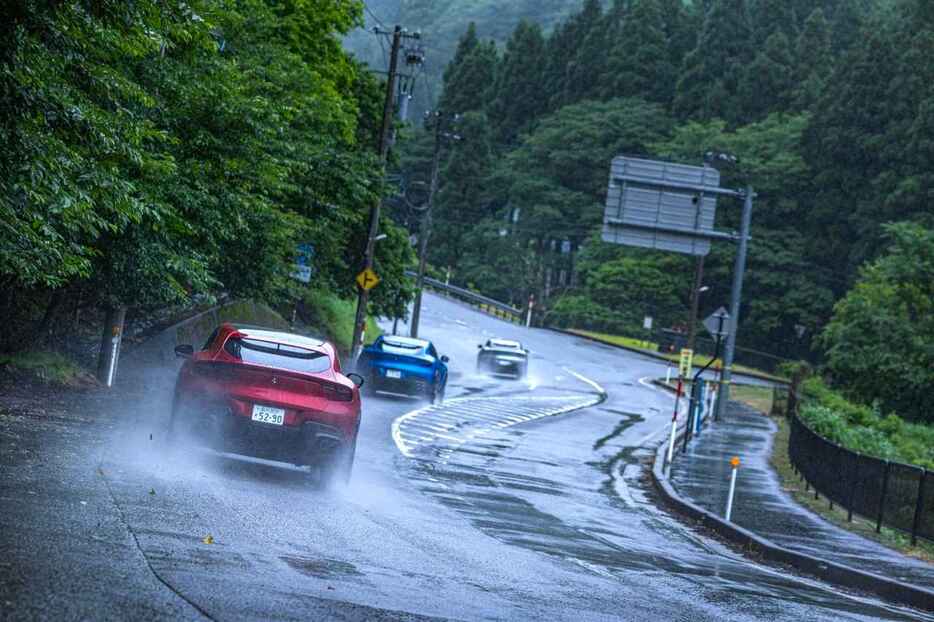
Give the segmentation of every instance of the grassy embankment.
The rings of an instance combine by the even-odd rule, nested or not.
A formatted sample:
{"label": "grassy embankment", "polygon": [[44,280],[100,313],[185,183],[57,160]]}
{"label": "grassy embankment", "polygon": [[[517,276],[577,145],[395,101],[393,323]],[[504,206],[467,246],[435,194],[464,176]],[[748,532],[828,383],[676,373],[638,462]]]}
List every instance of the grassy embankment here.
{"label": "grassy embankment", "polygon": [[[680,359],[679,354],[668,354],[658,352],[658,345],[650,341],[578,329],[571,329],[567,331],[610,344],[636,349],[647,350],[660,355],[670,361],[677,364]],[[734,372],[743,373],[752,373],[779,382],[787,382],[788,378],[783,378],[757,369],[741,365],[733,364]],[[693,358],[694,367],[706,365],[712,358],[708,356],[699,354]],[[719,365],[714,365],[711,369],[719,369]]]}
{"label": "grassy embankment", "polygon": [[[934,449],[934,428],[906,422],[893,415],[883,417],[868,407],[852,403],[826,386],[816,377],[805,382],[801,417],[814,429],[823,435],[847,447],[870,455],[930,467],[931,453]],[[934,544],[919,539],[917,546],[911,546],[909,535],[883,526],[880,534],[875,533],[875,522],[855,515],[852,522],[847,521],[847,511],[837,505],[832,509],[825,499],[816,499],[814,493],[805,491],[805,486],[793,469],[788,453],[790,427],[785,417],[775,417],[778,431],[774,439],[771,463],[778,475],[782,488],[799,503],[834,524],[901,552],[934,563]],[[746,394],[744,401],[758,408],[754,390],[751,401]]]}
{"label": "grassy embankment", "polygon": [[[321,336],[332,341],[341,353],[345,355],[350,351],[353,333],[356,304],[355,300],[341,298],[329,292],[311,290],[304,298],[306,311],[309,315],[308,319],[319,332]],[[382,332],[373,317],[368,317],[365,336],[367,344],[373,342]]]}
{"label": "grassy embankment", "polygon": [[[79,388],[97,385],[93,373],[65,355],[54,351],[26,351],[12,354],[0,354],[0,367],[14,374],[26,376],[47,385],[68,388]],[[355,301],[341,299],[330,293],[312,292],[306,298],[306,307],[313,316],[314,326],[304,327],[318,336],[332,341],[343,355],[349,351],[352,338]],[[290,330],[289,322],[279,313],[267,305],[251,301],[239,301],[220,307],[216,315],[217,322],[235,322],[284,330]],[[191,343],[199,347],[205,337],[214,329],[215,317],[209,314],[199,322],[179,330],[178,343]],[[381,332],[374,319],[368,318],[367,342],[374,340]]]}
{"label": "grassy embankment", "polygon": [[75,388],[94,385],[96,381],[91,373],[64,355],[56,352],[46,351],[27,351],[18,353],[0,355],[0,367],[18,375],[25,375],[47,385]]}

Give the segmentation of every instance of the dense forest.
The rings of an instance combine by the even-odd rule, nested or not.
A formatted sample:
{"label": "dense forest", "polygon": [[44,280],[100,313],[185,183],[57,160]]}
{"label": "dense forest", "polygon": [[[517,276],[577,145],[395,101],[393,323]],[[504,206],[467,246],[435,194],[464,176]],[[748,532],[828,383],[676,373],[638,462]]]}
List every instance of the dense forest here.
{"label": "dense forest", "polygon": [[[619,154],[642,155],[701,165],[709,150],[734,154],[738,164],[721,169],[726,186],[753,185],[757,193],[740,343],[791,358],[823,358],[840,377],[854,384],[886,378],[889,388],[868,388],[862,397],[883,399],[885,406],[918,413],[934,367],[931,352],[932,247],[934,160],[934,10],[927,0],[863,1],[712,0],[692,5],[676,0],[617,0],[607,7],[597,0],[586,0],[579,10],[546,34],[535,22],[521,21],[503,47],[478,36],[474,25],[467,28],[445,73],[439,109],[461,115],[458,132],[465,140],[447,149],[429,259],[435,270],[457,283],[521,305],[534,293],[551,323],[638,335],[644,314],[666,327],[685,322],[695,264],[691,258],[602,244],[598,237],[611,157]],[[734,247],[720,242],[707,259],[702,315],[728,301]],[[417,134],[408,147],[403,173],[412,180],[424,175],[431,137]],[[739,205],[721,200],[717,225],[726,231],[738,228]],[[887,282],[878,275],[887,269],[904,280]],[[891,266],[914,258],[929,258],[915,266]]]}
{"label": "dense forest", "polygon": [[[0,33],[0,312],[0,351],[39,346],[70,331],[81,313],[124,304],[134,311],[223,294],[278,302],[296,294],[290,274],[299,242],[313,245],[314,285],[332,292],[353,293],[353,276],[360,267],[368,208],[383,194],[382,171],[375,154],[375,136],[382,108],[383,90],[378,79],[343,50],[341,36],[360,23],[363,5],[353,0],[330,2],[243,0],[237,2],[84,0],[73,2],[18,0],[4,3]],[[392,313],[402,302],[403,270],[413,257],[405,232],[387,220],[383,229],[390,239],[378,247],[377,266],[384,281],[374,297],[375,312]]]}
{"label": "dense forest", "polygon": [[454,55],[460,36],[468,23],[474,23],[480,35],[502,44],[507,40],[516,24],[524,18],[534,21],[547,31],[580,7],[580,0],[432,0],[367,0],[364,17],[366,29],[353,30],[345,38],[345,46],[359,59],[374,68],[385,68],[387,61],[387,44],[368,30],[374,27],[388,29],[397,24],[422,34],[420,44],[426,51],[425,63],[413,75],[416,84],[412,91],[413,101],[408,117],[417,120],[418,112],[430,109],[440,94],[444,67]]}

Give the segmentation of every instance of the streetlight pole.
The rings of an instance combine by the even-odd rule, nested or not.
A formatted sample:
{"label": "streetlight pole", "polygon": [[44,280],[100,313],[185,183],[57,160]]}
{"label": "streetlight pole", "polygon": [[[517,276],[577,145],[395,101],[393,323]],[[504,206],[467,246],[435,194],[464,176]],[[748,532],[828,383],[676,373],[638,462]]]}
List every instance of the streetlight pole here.
{"label": "streetlight pole", "polygon": [[[388,157],[395,103],[396,85],[400,51],[403,38],[420,39],[419,33],[408,34],[397,24],[392,33],[392,42],[382,121],[378,145],[379,160],[385,175],[385,168]],[[361,287],[358,292],[358,296],[351,350],[351,360],[356,361],[360,351],[366,324],[368,305],[368,290]],[[377,197],[370,208],[368,234],[365,250],[363,270],[372,269],[374,262],[375,245],[378,234],[380,210],[382,197]],[[377,30],[376,34],[388,34]]]}
{"label": "streetlight pole", "polygon": [[738,246],[734,269],[731,297],[730,320],[731,324],[725,347],[721,385],[717,400],[716,417],[719,421],[723,412],[724,405],[729,399],[732,373],[731,369],[733,365],[740,314],[740,305],[742,293],[743,281],[746,264],[753,206],[754,192],[752,186],[746,186]]}

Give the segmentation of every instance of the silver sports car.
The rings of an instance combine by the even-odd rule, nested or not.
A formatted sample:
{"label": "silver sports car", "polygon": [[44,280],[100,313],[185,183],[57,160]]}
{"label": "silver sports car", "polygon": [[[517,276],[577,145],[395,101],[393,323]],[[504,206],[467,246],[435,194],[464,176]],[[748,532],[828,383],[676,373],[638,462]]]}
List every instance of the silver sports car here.
{"label": "silver sports car", "polygon": [[519,379],[524,378],[528,370],[528,364],[529,352],[517,341],[498,339],[490,339],[484,344],[478,345],[479,351],[477,361],[477,371],[499,376],[506,376]]}

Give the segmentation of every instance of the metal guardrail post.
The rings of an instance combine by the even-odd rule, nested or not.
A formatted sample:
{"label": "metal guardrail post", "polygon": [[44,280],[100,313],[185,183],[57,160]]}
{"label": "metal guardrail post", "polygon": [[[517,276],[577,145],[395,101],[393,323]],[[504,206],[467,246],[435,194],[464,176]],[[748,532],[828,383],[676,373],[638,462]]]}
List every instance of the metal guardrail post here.
{"label": "metal guardrail post", "polygon": [[924,488],[927,475],[927,470],[923,468],[919,480],[918,491],[911,535],[911,543],[913,546],[917,544],[917,536],[920,525],[921,515],[923,510],[924,500]]}
{"label": "metal guardrail post", "polygon": [[856,462],[853,477],[853,481],[850,490],[848,502],[848,510],[847,521],[852,523],[854,510],[856,491],[859,484],[859,473],[862,460],[862,455],[856,452]]}
{"label": "metal guardrail post", "polygon": [[890,462],[885,460],[885,465],[883,478],[882,489],[879,501],[878,513],[876,529],[876,533],[880,533],[884,518],[885,500],[887,495],[890,472]]}

